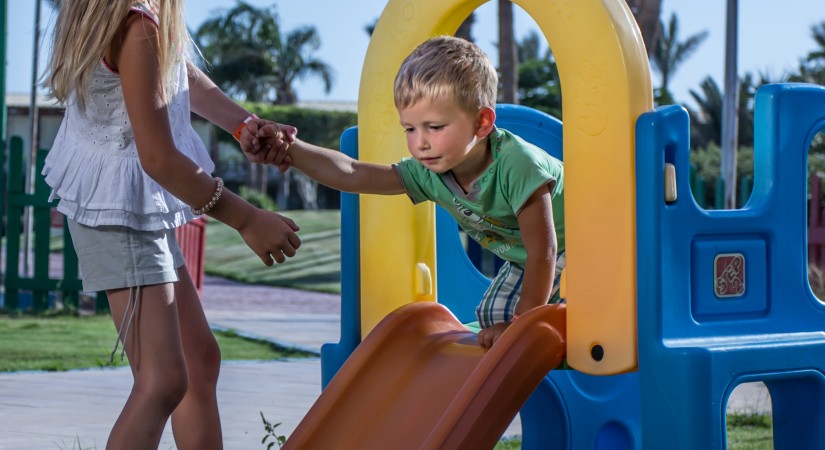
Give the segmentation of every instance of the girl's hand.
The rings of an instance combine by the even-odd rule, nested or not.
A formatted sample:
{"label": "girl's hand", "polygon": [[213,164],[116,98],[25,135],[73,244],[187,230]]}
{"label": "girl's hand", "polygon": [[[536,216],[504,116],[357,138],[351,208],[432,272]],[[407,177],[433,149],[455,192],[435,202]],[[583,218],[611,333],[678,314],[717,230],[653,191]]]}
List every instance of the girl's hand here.
{"label": "girl's hand", "polygon": [[285,161],[289,144],[293,142],[297,133],[297,129],[291,126],[265,120],[260,119],[250,121],[241,133],[241,147],[248,160],[252,162],[268,164],[279,166],[282,172],[289,168],[287,163],[284,168],[280,167]]}
{"label": "girl's hand", "polygon": [[300,229],[291,219],[271,211],[255,208],[254,212],[238,230],[245,242],[262,261],[267,266],[273,266],[273,260],[278,263],[284,263],[286,258],[294,256],[302,243],[296,232]]}
{"label": "girl's hand", "polygon": [[500,322],[488,328],[482,329],[478,334],[478,341],[481,346],[487,348],[492,347],[510,325],[512,322]]}
{"label": "girl's hand", "polygon": [[262,162],[268,164],[275,166],[282,172],[286,172],[292,163],[288,153],[289,145],[295,141],[298,130],[293,127],[283,125],[273,122],[268,122],[258,129],[258,140],[263,143],[264,150],[266,154]]}

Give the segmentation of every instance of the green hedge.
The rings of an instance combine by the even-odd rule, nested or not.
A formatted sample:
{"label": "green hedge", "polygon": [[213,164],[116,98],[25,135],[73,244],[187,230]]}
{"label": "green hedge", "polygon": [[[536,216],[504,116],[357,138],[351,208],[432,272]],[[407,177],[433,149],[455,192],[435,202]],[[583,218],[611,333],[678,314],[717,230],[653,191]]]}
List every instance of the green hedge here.
{"label": "green hedge", "polygon": [[[340,137],[344,130],[357,124],[357,114],[353,112],[341,111],[331,111],[299,108],[292,106],[275,105],[260,103],[245,103],[243,107],[262,118],[294,126],[299,130],[299,137],[305,141],[328,148],[339,149]],[[221,131],[218,136],[219,141],[234,142],[232,136],[228,133]]]}

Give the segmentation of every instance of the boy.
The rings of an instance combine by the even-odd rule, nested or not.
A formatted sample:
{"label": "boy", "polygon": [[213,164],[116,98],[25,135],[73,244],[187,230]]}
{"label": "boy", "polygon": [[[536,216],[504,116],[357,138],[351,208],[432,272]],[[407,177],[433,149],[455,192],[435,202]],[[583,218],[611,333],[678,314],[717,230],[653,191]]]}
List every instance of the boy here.
{"label": "boy", "polygon": [[[357,161],[339,152],[318,147],[295,139],[286,153],[263,158],[284,170],[290,164],[325,185],[341,191],[390,195],[406,193],[415,204],[431,199],[449,211],[467,235],[506,261],[476,309],[481,331],[478,336],[481,346],[490,347],[513,320],[533,307],[557,300],[558,278],[564,262],[563,201],[563,167],[561,162],[509,132],[494,126],[498,78],[495,68],[480,48],[465,40],[452,37],[436,37],[424,42],[405,59],[395,79],[394,98],[411,157],[389,166]],[[261,128],[257,136],[265,137],[277,127],[273,125]]]}

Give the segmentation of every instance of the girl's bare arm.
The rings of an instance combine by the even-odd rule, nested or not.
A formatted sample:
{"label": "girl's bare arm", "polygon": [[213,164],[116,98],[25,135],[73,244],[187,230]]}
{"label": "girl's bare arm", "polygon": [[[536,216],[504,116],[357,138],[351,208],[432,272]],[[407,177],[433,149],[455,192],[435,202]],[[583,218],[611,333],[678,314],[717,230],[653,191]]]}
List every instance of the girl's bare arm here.
{"label": "girl's bare arm", "polygon": [[[132,15],[127,19],[125,31],[117,62],[127,111],[133,130],[142,167],[145,172],[165,189],[189,205],[199,208],[208,203],[216,190],[216,181],[188,158],[176,149],[169,121],[161,71],[157,57],[159,42],[154,23],[140,15]],[[279,262],[294,254],[301,242],[295,233],[296,227],[292,221],[274,213],[256,208],[229,191],[225,191],[209,215],[238,230],[252,250],[268,265],[272,265],[272,258]]]}

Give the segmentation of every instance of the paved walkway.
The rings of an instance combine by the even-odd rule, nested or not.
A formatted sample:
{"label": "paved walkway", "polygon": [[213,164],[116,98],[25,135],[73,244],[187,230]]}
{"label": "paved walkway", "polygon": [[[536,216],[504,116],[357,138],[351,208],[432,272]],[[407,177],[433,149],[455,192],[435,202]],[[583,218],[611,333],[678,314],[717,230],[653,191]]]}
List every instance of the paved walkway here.
{"label": "paved walkway", "polygon": [[[0,449],[28,450],[59,449],[103,449],[111,426],[118,414],[131,387],[131,374],[127,368],[49,373],[36,372],[0,374]],[[264,433],[261,412],[272,423],[283,423],[277,430],[286,436],[293,431],[320,393],[321,374],[319,357],[283,361],[229,362],[223,364],[217,390],[226,450],[244,450],[264,448],[261,444]],[[207,276],[203,292],[204,309],[213,327],[235,329],[241,333],[317,352],[323,343],[339,341],[340,296],[241,284]],[[737,387],[728,404],[729,410],[752,412],[770,410],[770,398],[760,383]],[[159,449],[175,449],[171,429],[167,427]],[[507,435],[519,434],[518,418],[507,431]]]}

